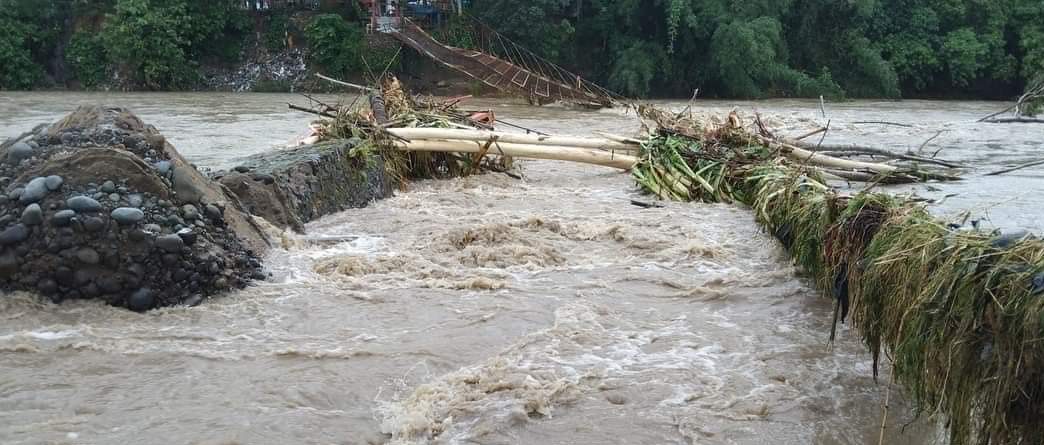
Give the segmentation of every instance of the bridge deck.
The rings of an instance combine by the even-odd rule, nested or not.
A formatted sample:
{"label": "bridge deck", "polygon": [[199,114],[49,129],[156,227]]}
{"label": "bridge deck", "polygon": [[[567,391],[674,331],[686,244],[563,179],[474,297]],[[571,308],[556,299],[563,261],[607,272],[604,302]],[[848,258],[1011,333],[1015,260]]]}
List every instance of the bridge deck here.
{"label": "bridge deck", "polygon": [[[556,67],[554,73],[546,72],[547,67],[525,67],[483,52],[453,47],[443,44],[408,19],[398,19],[377,28],[382,32],[386,32],[417,51],[442,64],[480,81],[496,89],[528,98],[532,102],[543,104],[558,101],[572,102],[591,106],[608,107],[614,103],[613,98],[603,92],[589,87],[587,82],[578,76],[566,72]],[[575,84],[568,84],[561,80],[563,74],[577,79]]]}

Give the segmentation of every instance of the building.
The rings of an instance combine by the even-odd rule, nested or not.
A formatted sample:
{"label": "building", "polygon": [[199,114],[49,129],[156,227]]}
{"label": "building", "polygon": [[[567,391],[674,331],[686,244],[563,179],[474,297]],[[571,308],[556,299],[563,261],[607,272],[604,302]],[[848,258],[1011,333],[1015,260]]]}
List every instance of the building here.
{"label": "building", "polygon": [[258,11],[263,11],[275,9],[292,9],[315,10],[323,9],[330,10],[334,10],[338,8],[348,6],[350,3],[359,0],[243,0],[243,8],[247,10]]}

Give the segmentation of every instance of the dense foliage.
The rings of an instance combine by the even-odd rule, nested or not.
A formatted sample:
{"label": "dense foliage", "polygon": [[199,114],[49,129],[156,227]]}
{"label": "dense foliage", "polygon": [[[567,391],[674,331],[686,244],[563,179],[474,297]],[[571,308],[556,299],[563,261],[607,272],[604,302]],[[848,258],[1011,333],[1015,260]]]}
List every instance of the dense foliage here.
{"label": "dense foliage", "polygon": [[55,83],[64,83],[68,73],[86,87],[96,86],[108,80],[111,70],[119,73],[126,87],[152,89],[176,89],[192,86],[198,76],[196,69],[200,60],[208,57],[235,58],[239,51],[238,43],[250,28],[249,17],[238,7],[243,3],[238,0],[197,1],[193,0],[0,0],[0,58],[6,62],[0,67],[0,89],[22,89]]}
{"label": "dense foliage", "polygon": [[[1044,0],[553,0],[473,0],[471,13],[522,45],[593,80],[626,95],[688,97],[698,88],[704,96],[753,97],[792,96],[1012,98],[1031,80],[1044,77]],[[246,40],[258,30],[259,45],[273,52],[284,49],[286,32],[294,28],[305,32],[315,65],[333,74],[354,77],[383,69],[395,51],[366,44],[363,25],[366,15],[353,1],[297,23],[280,11],[242,11],[243,0],[0,0],[0,90],[66,84],[72,79],[89,88],[117,79],[123,87],[152,89],[172,89],[193,87],[201,64],[216,61],[235,62]],[[452,18],[435,35],[456,46],[470,46],[470,21]]]}
{"label": "dense foliage", "polygon": [[30,88],[44,79],[45,67],[49,65],[53,56],[55,44],[59,40],[65,16],[72,7],[73,0],[57,1],[29,0],[0,0],[0,90]]}
{"label": "dense foliage", "polygon": [[114,13],[108,16],[102,34],[106,50],[119,69],[142,86],[149,89],[186,88],[196,81],[198,60],[212,50],[224,48],[214,44],[242,32],[242,21],[234,19],[240,2],[232,0],[201,2],[190,0],[117,0]]}
{"label": "dense foliage", "polygon": [[41,69],[32,59],[32,55],[28,47],[29,42],[30,28],[22,24],[0,16],[0,58],[3,62],[0,66],[0,89],[24,89],[32,87],[41,74]]}
{"label": "dense foliage", "polygon": [[338,15],[332,14],[324,14],[315,18],[304,31],[309,42],[312,59],[331,74],[337,76],[364,69],[361,56],[364,46],[364,31],[361,26],[347,22]]}
{"label": "dense foliage", "polygon": [[708,94],[739,97],[839,95],[858,97],[937,96],[1011,97],[1030,79],[1044,72],[1044,3],[1039,0],[760,0],[739,2],[727,0],[535,0],[520,8],[515,0],[487,0],[476,3],[475,14],[513,39],[624,94],[688,96],[697,88]]}
{"label": "dense foliage", "polygon": [[65,53],[66,62],[75,76],[83,86],[89,89],[103,85],[109,77],[109,61],[108,52],[102,37],[95,33],[83,31],[74,34]]}
{"label": "dense foliage", "polygon": [[364,26],[359,21],[347,21],[339,14],[324,14],[316,16],[305,29],[305,35],[308,40],[312,62],[330,75],[352,78],[367,76],[377,76],[386,69],[393,70],[397,67],[398,59],[395,48],[376,44],[366,39]]}

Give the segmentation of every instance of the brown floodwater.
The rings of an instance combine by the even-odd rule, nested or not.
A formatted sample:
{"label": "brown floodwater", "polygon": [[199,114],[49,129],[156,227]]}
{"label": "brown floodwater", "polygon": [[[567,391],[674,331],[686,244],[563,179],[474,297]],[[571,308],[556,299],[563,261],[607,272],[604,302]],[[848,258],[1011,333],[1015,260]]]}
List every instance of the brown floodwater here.
{"label": "brown floodwater", "polygon": [[[811,289],[776,242],[758,229],[746,208],[671,202],[661,209],[640,209],[628,201],[639,196],[628,175],[604,168],[542,161],[521,161],[522,181],[498,174],[416,183],[393,198],[309,223],[307,236],[290,237],[266,258],[274,279],[191,308],[168,308],[141,315],[86,300],[54,305],[22,293],[0,294],[0,444],[425,444],[877,444],[912,444],[942,443],[940,421],[917,417],[885,367],[877,383],[858,333],[843,326],[837,343],[828,345],[832,303]],[[934,210],[943,217],[967,211],[997,226],[1041,231],[1042,167],[986,179],[980,173],[1040,156],[1044,127],[974,124],[974,120],[1002,105],[970,102],[856,102],[828,105],[824,119],[815,101],[736,102],[748,114],[756,108],[782,134],[798,134],[831,120],[827,143],[857,143],[914,151],[937,131],[942,133],[923,150],[976,166],[962,183],[918,185],[895,190],[941,200]],[[12,136],[67,113],[77,104],[125,105],[159,128],[178,149],[202,168],[228,168],[245,155],[267,150],[302,133],[311,118],[285,110],[286,101],[305,102],[287,94],[0,94],[0,136]],[[551,133],[584,135],[596,130],[634,135],[640,124],[623,110],[581,111],[560,107],[535,108],[503,100],[479,100],[468,105],[475,108],[495,107],[500,118]],[[698,112],[725,113],[734,103],[697,102]],[[914,125],[906,127],[858,122],[890,121]]]}

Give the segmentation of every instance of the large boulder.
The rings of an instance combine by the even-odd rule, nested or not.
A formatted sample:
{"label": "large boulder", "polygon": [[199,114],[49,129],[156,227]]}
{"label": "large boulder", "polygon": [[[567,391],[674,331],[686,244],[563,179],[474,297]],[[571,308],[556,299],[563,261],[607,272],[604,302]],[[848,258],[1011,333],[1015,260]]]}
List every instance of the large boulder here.
{"label": "large boulder", "polygon": [[35,291],[57,301],[76,298],[101,298],[113,304],[141,311],[160,306],[194,303],[210,295],[247,284],[251,279],[263,277],[259,255],[270,245],[263,230],[233,194],[189,164],[159,132],[122,108],[82,107],[57,123],[40,128],[0,145],[0,289]]}
{"label": "large boulder", "polygon": [[240,199],[246,210],[282,228],[303,232],[305,223],[326,215],[352,208],[363,207],[375,200],[390,196],[393,191],[393,181],[387,176],[383,157],[359,140],[336,140],[317,144],[261,153],[245,159],[241,165],[230,171],[217,173],[213,176]]}

